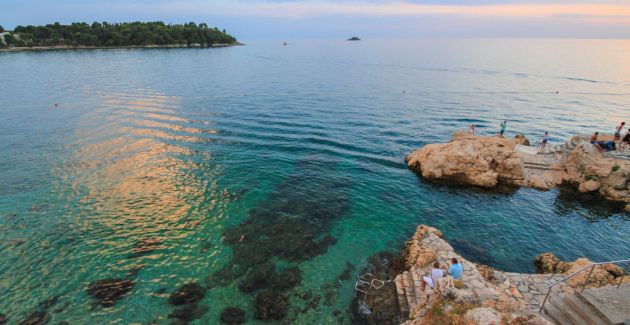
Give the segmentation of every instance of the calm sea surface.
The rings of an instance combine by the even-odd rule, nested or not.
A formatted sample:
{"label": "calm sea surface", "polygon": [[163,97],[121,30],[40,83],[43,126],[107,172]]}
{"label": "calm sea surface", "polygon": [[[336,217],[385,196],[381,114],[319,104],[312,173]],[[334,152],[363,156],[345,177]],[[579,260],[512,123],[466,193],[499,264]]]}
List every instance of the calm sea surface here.
{"label": "calm sea surface", "polygon": [[[338,278],[350,263],[356,276],[370,255],[382,251],[397,251],[421,222],[438,227],[465,257],[508,271],[533,271],[532,257],[548,250],[567,260],[585,256],[597,261],[630,257],[630,217],[616,205],[579,199],[565,189],[542,192],[531,189],[499,192],[430,184],[405,168],[404,155],[427,143],[447,141],[453,131],[476,123],[479,134],[496,134],[500,120],[508,119],[508,136],[520,132],[537,141],[545,130],[550,132],[552,142],[559,143],[574,133],[611,132],[619,121],[630,118],[630,40],[367,40],[359,42],[331,41],[249,42],[248,46],[214,49],[112,50],[0,54],[0,309],[13,323],[40,309],[48,312],[52,323],[91,324],[166,323],[173,309],[167,295],[188,281],[196,281],[210,289],[200,304],[209,307],[198,323],[215,324],[225,306],[243,307],[252,324],[255,295],[238,290],[244,274],[270,260],[279,272],[295,266],[301,270],[301,283],[290,291],[288,319],[297,324],[349,323],[347,312],[355,281]],[[111,308],[99,307],[85,291],[90,282],[110,278],[133,279],[134,289]],[[310,306],[301,297],[310,292],[323,298]]]}

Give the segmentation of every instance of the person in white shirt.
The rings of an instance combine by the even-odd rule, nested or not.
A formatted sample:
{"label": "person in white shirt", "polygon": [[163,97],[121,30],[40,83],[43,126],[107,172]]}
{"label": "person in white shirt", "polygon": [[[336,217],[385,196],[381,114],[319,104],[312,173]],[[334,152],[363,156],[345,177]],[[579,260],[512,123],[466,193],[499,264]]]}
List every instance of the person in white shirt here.
{"label": "person in white shirt", "polygon": [[422,278],[425,283],[426,283],[425,288],[427,284],[430,288],[435,288],[435,284],[442,278],[444,277],[445,270],[444,272],[444,270],[440,268],[440,263],[436,261],[433,265],[433,269],[431,271],[429,276],[423,276]]}

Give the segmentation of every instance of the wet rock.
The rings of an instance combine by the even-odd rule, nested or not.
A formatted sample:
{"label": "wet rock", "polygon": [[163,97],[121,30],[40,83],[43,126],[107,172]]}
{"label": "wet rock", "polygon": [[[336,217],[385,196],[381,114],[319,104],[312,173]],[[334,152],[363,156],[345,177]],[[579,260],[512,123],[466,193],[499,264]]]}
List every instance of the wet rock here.
{"label": "wet rock", "polygon": [[20,322],[19,325],[41,325],[46,324],[48,323],[50,318],[48,314],[42,311],[38,311],[31,314],[25,319]]}
{"label": "wet rock", "polygon": [[301,275],[301,271],[298,267],[293,267],[284,270],[274,278],[273,284],[275,289],[280,290],[287,290],[292,288],[300,284],[302,280]]}
{"label": "wet rock", "polygon": [[241,282],[239,286],[240,291],[245,292],[252,292],[266,287],[272,280],[275,276],[275,265],[269,261],[258,266],[255,266],[254,269],[249,272]]}
{"label": "wet rock", "polygon": [[8,321],[8,319],[6,315],[0,313],[0,325],[2,324],[6,324]]}
{"label": "wet rock", "polygon": [[113,306],[116,302],[133,289],[134,284],[131,280],[121,279],[103,279],[90,283],[87,289],[87,293],[94,298],[97,299],[101,306],[106,307]]}
{"label": "wet rock", "polygon": [[191,282],[185,284],[177,290],[171,294],[169,298],[169,302],[174,305],[178,305],[187,304],[193,303],[203,299],[206,293],[206,289],[200,285],[196,282]]}
{"label": "wet rock", "polygon": [[255,318],[261,320],[279,320],[285,317],[287,313],[288,305],[288,297],[282,294],[270,291],[263,291],[257,295],[255,303]]}
{"label": "wet rock", "polygon": [[[352,301],[350,308],[350,313],[353,323],[362,324],[372,324],[376,325],[389,324],[397,324],[401,323],[400,314],[396,297],[396,288],[394,282],[384,282],[380,288],[373,288],[366,294],[357,293]],[[368,272],[372,274],[368,279],[376,279],[386,281],[395,277],[398,271],[399,263],[391,263],[401,258],[399,255],[388,252],[381,252],[368,257],[368,266],[358,274],[364,275]]]}
{"label": "wet rock", "polygon": [[[620,280],[623,283],[630,282],[630,276],[625,275],[623,269],[616,265],[612,264],[596,265],[591,272],[582,272],[568,279],[567,283],[573,287],[577,287],[585,284],[589,287],[599,287],[611,284],[617,284]],[[572,262],[567,262],[561,261],[551,253],[544,253],[537,256],[535,262],[538,273],[548,273],[571,274],[583,268],[593,264],[593,262],[585,258],[580,258]],[[618,279],[623,276],[623,279]]]}
{"label": "wet rock", "polygon": [[222,312],[220,316],[220,320],[224,323],[229,324],[240,324],[244,323],[246,319],[245,314],[245,313],[242,309],[235,307],[226,307]]}
{"label": "wet rock", "polygon": [[204,305],[200,305],[192,303],[179,308],[175,310],[170,314],[169,313],[168,318],[176,319],[184,323],[187,323],[200,318],[208,311],[208,307]]}
{"label": "wet rock", "polygon": [[563,273],[567,271],[570,267],[568,263],[560,261],[556,256],[551,253],[542,253],[537,256],[534,261],[534,264],[538,273]]}

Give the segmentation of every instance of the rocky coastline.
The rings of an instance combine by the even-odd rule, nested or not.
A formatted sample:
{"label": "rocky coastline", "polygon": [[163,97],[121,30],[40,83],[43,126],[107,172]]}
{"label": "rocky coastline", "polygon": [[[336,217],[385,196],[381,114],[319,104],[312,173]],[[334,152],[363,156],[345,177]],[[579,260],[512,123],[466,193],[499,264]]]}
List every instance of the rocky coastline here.
{"label": "rocky coastline", "polygon": [[494,188],[501,184],[536,188],[542,190],[547,190],[562,185],[572,186],[582,193],[594,193],[608,200],[625,204],[626,211],[630,212],[630,161],[603,154],[589,142],[588,136],[576,135],[561,145],[548,148],[541,152],[529,145],[529,140],[520,134],[511,139],[497,136],[484,137],[463,131],[456,131],[449,143],[429,144],[405,156],[408,167],[418,173],[425,179],[432,181],[444,181],[477,186],[485,188]]}
{"label": "rocky coastline", "polygon": [[[373,276],[387,277],[382,286],[379,280],[371,282],[365,293],[357,291],[353,306],[356,323],[367,324],[400,324],[409,325],[432,324],[485,324],[534,325],[553,324],[548,318],[538,311],[546,295],[549,285],[585,266],[593,263],[587,259],[581,258],[573,262],[563,262],[550,253],[542,253],[533,261],[539,273],[533,274],[505,272],[480,264],[469,261],[456,252],[438,229],[424,225],[420,225],[410,240],[406,242],[399,260],[390,257],[389,269],[384,271],[377,267]],[[579,274],[554,288],[553,295],[563,294],[572,295],[583,285],[587,288],[606,287],[619,284],[630,284],[630,277],[618,266],[610,264],[595,267],[587,282],[587,273]],[[455,281],[449,276],[441,279],[435,289],[422,286],[421,277],[429,273],[435,260],[442,265],[449,265],[451,258],[457,258],[464,269],[462,281]],[[393,309],[399,313],[392,317]],[[383,316],[389,317],[386,322]]]}

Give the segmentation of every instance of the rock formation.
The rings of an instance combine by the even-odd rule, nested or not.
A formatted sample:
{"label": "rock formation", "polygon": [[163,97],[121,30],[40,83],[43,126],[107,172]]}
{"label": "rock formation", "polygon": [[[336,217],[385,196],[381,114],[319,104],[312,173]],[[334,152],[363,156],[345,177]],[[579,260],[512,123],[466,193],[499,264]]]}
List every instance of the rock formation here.
{"label": "rock formation", "polygon": [[[551,254],[547,253],[539,255],[535,261],[536,268],[545,274],[525,274],[499,271],[486,266],[470,262],[456,253],[439,230],[425,225],[420,225],[413,236],[405,245],[403,250],[404,264],[407,269],[395,277],[396,293],[401,319],[408,319],[403,325],[438,324],[446,323],[465,324],[484,324],[535,325],[552,324],[538,312],[549,285],[593,262],[581,258],[574,262],[563,262]],[[421,277],[429,273],[433,262],[437,261],[443,266],[450,265],[450,258],[457,258],[462,265],[464,272],[462,281],[454,281],[450,276],[440,279],[435,289],[422,285]],[[604,265],[596,268],[588,282],[588,287],[595,287],[618,283],[621,276],[624,284],[630,282],[630,276],[625,276],[623,270],[613,265]],[[558,293],[573,294],[586,280],[587,272],[570,281],[557,285],[554,292]]]}
{"label": "rock formation", "polygon": [[[600,287],[606,285],[614,285],[630,283],[630,276],[624,274],[624,270],[620,267],[614,264],[596,265],[589,277],[589,271],[582,272],[567,280],[569,284],[574,287],[585,285],[588,287]],[[536,257],[534,263],[539,273],[549,273],[562,274],[566,276],[578,271],[583,268],[593,264],[593,262],[585,258],[580,258],[573,262],[565,262],[560,260],[551,253],[542,253]]]}
{"label": "rock formation", "polygon": [[476,137],[470,133],[464,132],[454,132],[452,142],[444,144],[429,144],[420,149],[415,151],[406,157],[409,168],[417,171],[425,178],[431,180],[445,180],[488,188],[495,187],[501,179],[521,180],[523,175],[518,154],[514,149],[516,141],[500,137]]}
{"label": "rock formation", "polygon": [[429,144],[406,156],[408,167],[421,174],[423,178],[435,181],[439,180],[488,188],[492,188],[501,183],[547,190],[564,183],[578,188],[580,192],[596,192],[606,199],[627,203],[626,210],[630,212],[630,161],[605,156],[582,136],[575,136],[563,146],[551,151],[547,150],[544,154],[538,154],[537,150],[528,146],[529,142],[524,136],[518,136],[513,139],[498,137],[479,137],[467,132],[458,131],[453,134],[452,142],[440,144]]}

